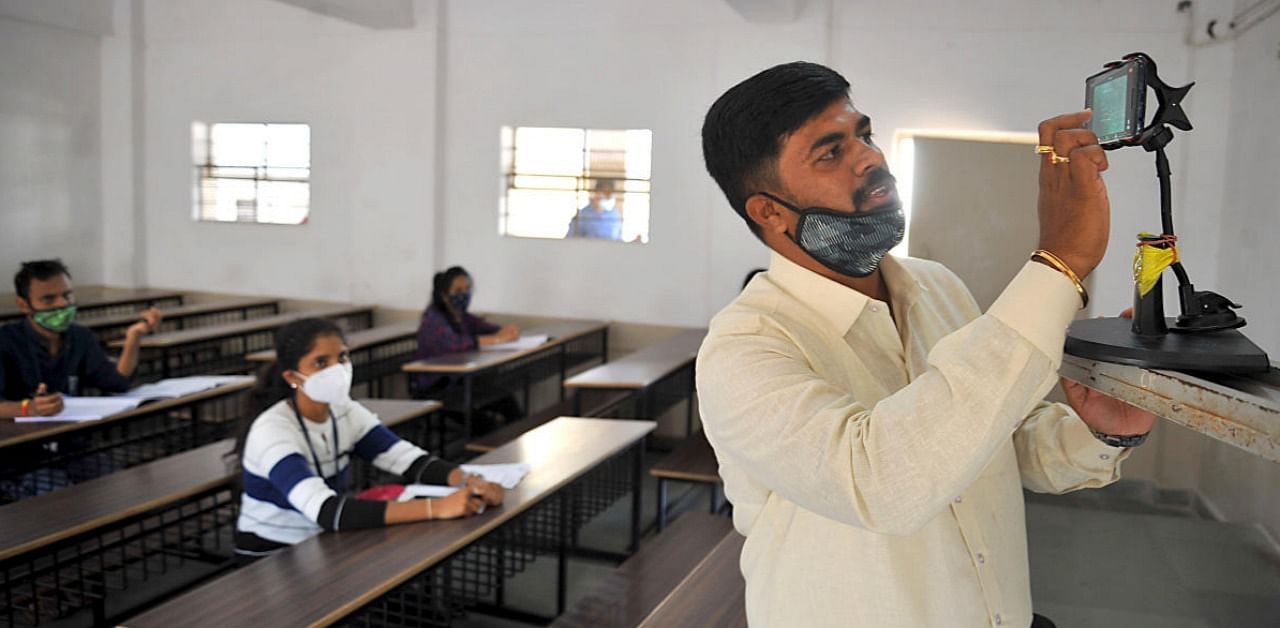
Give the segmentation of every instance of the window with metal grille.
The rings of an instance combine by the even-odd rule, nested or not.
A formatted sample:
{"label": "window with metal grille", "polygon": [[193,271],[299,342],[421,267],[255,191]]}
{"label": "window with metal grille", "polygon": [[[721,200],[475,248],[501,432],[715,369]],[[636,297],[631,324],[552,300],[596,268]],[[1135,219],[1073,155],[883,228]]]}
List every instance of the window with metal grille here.
{"label": "window with metal grille", "polygon": [[501,131],[502,161],[502,187],[499,216],[499,233],[505,236],[548,239],[589,238],[638,243],[649,242],[652,131],[643,129],[623,130],[535,127],[503,127]]}
{"label": "window with metal grille", "polygon": [[306,224],[310,202],[310,126],[305,124],[247,123],[211,123],[195,122],[192,126],[192,139],[194,168],[193,215],[195,220],[202,221],[284,224]]}

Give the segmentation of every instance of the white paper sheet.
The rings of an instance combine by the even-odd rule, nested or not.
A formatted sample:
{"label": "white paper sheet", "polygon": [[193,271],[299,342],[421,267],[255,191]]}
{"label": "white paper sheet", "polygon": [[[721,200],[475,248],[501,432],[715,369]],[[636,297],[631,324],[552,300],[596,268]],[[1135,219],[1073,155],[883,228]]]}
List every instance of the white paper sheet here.
{"label": "white paper sheet", "polygon": [[482,350],[525,350],[535,348],[544,344],[549,340],[549,335],[545,334],[533,334],[531,335],[525,335],[514,341],[481,347]]}
{"label": "white paper sheet", "polygon": [[191,376],[167,379],[152,383],[143,385],[115,396],[147,400],[154,400],[175,398],[200,392],[223,385],[253,378],[246,376]]}
{"label": "white paper sheet", "polygon": [[464,464],[459,466],[464,473],[478,474],[487,481],[500,484],[506,489],[514,489],[529,472],[531,468],[528,463],[506,463],[504,464]]}
{"label": "white paper sheet", "polygon": [[123,397],[76,397],[64,396],[64,408],[59,414],[51,416],[39,416],[15,417],[15,422],[22,423],[81,421],[91,421],[136,408],[143,401],[137,398]]}
{"label": "white paper sheet", "polygon": [[397,497],[397,501],[402,502],[406,502],[416,498],[436,498],[445,497],[452,494],[457,491],[459,487],[423,484],[407,484],[403,492]]}

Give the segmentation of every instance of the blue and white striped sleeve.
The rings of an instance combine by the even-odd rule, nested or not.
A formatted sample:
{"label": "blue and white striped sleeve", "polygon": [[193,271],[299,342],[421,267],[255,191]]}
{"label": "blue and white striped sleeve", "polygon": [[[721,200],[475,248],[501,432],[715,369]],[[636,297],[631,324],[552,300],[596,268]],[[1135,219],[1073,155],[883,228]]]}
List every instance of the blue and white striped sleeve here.
{"label": "blue and white striped sleeve", "polygon": [[290,507],[328,531],[381,526],[385,520],[386,502],[363,500],[337,494],[310,466],[299,445],[295,430],[291,426],[277,422],[259,420],[252,428],[245,444],[244,463],[247,476],[265,477],[270,485],[266,495],[258,495],[259,499]]}
{"label": "blue and white striped sleeve", "polygon": [[407,481],[418,483],[446,484],[448,475],[456,466],[400,438],[383,425],[376,415],[357,403],[351,406],[351,419],[356,428],[357,439],[354,446],[355,454],[371,462],[376,468],[405,477]]}

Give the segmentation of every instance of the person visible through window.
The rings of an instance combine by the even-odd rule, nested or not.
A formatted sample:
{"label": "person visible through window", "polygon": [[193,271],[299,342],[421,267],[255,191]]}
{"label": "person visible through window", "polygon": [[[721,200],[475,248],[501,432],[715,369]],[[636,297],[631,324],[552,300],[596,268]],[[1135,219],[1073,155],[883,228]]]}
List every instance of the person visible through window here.
{"label": "person visible through window", "polygon": [[622,212],[618,202],[622,194],[615,194],[616,185],[613,179],[597,179],[589,195],[589,203],[579,210],[569,225],[566,237],[579,237],[618,240],[622,240]]}

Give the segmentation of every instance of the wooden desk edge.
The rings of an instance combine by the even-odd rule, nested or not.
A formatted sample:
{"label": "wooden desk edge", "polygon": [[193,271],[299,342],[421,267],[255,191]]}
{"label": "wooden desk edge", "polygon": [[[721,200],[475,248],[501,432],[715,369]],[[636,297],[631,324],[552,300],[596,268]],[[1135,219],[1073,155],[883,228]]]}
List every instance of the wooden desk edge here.
{"label": "wooden desk edge", "polygon": [[[584,336],[608,330],[608,323],[600,323],[594,325],[589,329],[569,334],[553,337],[546,342],[536,347],[515,351],[508,355],[503,355],[501,360],[483,366],[455,365],[444,365],[434,366],[429,364],[429,360],[416,360],[402,365],[401,370],[407,373],[418,374],[463,374],[476,372],[523,358],[536,353],[553,349]],[[484,349],[475,349],[474,352],[482,352]],[[530,331],[536,333],[536,329]]]}
{"label": "wooden desk edge", "polygon": [[[295,317],[291,320],[271,321],[272,317],[239,321],[222,326],[205,327],[172,331],[145,337],[141,341],[139,348],[156,350],[180,346],[193,342],[202,342],[232,337],[248,332],[255,332],[274,329],[309,315],[321,318],[355,315],[375,310],[373,306],[353,305],[349,307],[337,306],[330,308],[318,308],[313,311],[302,310],[277,314],[276,317]],[[194,336],[204,336],[191,341],[181,337],[176,341],[171,340],[172,335],[187,334]],[[109,342],[111,348],[123,348],[124,338]],[[223,334],[213,333],[224,327],[232,327],[231,331]]]}
{"label": "wooden desk edge", "polygon": [[650,468],[650,475],[659,478],[702,483],[720,483],[722,480],[718,474],[706,475],[695,473],[668,470],[655,468]]}
{"label": "wooden desk edge", "polygon": [[[94,528],[104,526],[167,503],[171,503],[202,492],[234,480],[236,471],[223,478],[209,480],[184,490],[133,505],[128,508],[95,518],[66,529],[55,532],[45,537],[8,548],[0,549],[0,560],[5,560],[57,542]],[[432,400],[372,400],[376,401],[400,401],[420,403],[421,407],[389,424],[384,420],[383,425],[398,425],[438,411],[442,406],[440,402]],[[234,445],[236,439],[225,439],[202,447]]]}
{"label": "wooden desk edge", "polygon": [[606,381],[592,381],[588,376],[594,369],[606,369],[623,363],[625,357],[613,362],[597,366],[592,369],[579,374],[566,380],[563,385],[567,388],[611,389],[626,390],[640,390],[661,381],[684,368],[696,360],[696,356],[692,356],[679,365],[665,371],[647,383],[632,381],[628,382]]}
{"label": "wooden desk edge", "polygon": [[[222,478],[212,479],[176,492],[139,503],[122,510],[95,518],[25,543],[6,548],[0,549],[0,560],[6,560],[55,543],[93,529],[107,525],[162,505],[175,502],[185,498],[234,481],[235,473],[233,472]],[[227,441],[214,444],[232,444],[232,440]]]}
{"label": "wooden desk edge", "polygon": [[[510,511],[503,510],[504,517],[497,517],[493,520],[472,530],[436,554],[418,562],[404,571],[389,578],[356,599],[325,615],[315,625],[331,625],[415,576],[462,550],[497,528],[544,501],[591,470],[595,464],[574,475],[566,478],[546,490],[543,497],[537,500],[531,500]],[[641,441],[658,426],[654,421],[617,420],[629,423],[646,423],[647,427],[632,440],[622,444],[599,456],[598,461],[603,462]],[[582,418],[605,421],[614,419],[593,419],[589,417],[557,417],[562,418]],[[515,440],[497,449],[515,445]],[[473,464],[484,464],[482,460],[476,459]]]}
{"label": "wooden desk edge", "polygon": [[[568,476],[546,490],[539,499],[529,501],[516,508],[502,511],[501,515],[469,531],[438,552],[414,563],[398,573],[390,575],[379,584],[367,590],[353,599],[323,614],[309,625],[328,626],[337,622],[391,590],[458,552],[519,515],[539,504],[591,470],[595,464],[574,475]],[[645,424],[645,428],[632,439],[600,455],[598,460],[603,461],[640,442],[658,426],[654,421],[617,420],[631,424]],[[192,590],[189,594],[193,594],[220,581],[214,580]],[[146,625],[121,623],[122,628],[140,627]],[[583,418],[599,421],[611,420],[586,417],[557,417],[562,418]],[[502,447],[515,446],[518,439]],[[484,464],[483,460],[478,459],[472,463]],[[253,569],[252,565],[244,569]],[[160,607],[153,607],[150,612]]]}
{"label": "wooden desk edge", "polygon": [[667,607],[676,594],[692,579],[706,569],[706,565],[712,560],[726,543],[736,543],[734,536],[739,534],[734,530],[730,530],[698,563],[650,612],[646,618],[640,623],[638,628],[643,628],[651,624],[651,620]]}
{"label": "wooden desk edge", "polygon": [[56,435],[79,430],[92,425],[99,425],[128,419],[153,412],[162,411],[188,404],[206,400],[214,397],[233,394],[240,391],[250,389],[256,384],[252,379],[246,381],[223,384],[209,389],[178,398],[164,399],[141,405],[131,410],[111,415],[92,421],[78,421],[50,422],[62,424],[44,430],[34,431],[0,441],[0,449]]}

